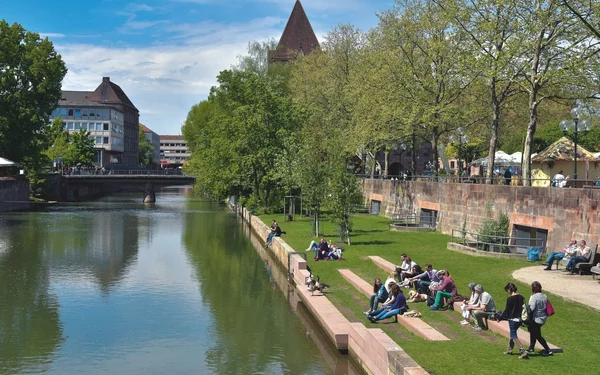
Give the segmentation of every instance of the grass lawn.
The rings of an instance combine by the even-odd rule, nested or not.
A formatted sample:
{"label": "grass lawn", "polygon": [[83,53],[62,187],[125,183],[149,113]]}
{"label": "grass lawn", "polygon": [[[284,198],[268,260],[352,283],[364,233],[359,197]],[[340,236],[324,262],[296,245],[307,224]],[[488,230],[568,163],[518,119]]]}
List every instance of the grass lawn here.
{"label": "grass lawn", "polygon": [[[436,270],[448,269],[456,283],[460,295],[468,295],[467,285],[471,282],[481,283],[495,299],[498,310],[503,310],[508,295],[503,289],[507,282],[512,281],[516,283],[521,293],[528,299],[531,294],[529,285],[517,282],[510,276],[514,270],[531,265],[523,260],[495,259],[460,254],[445,249],[450,236],[437,233],[410,233],[392,232],[388,230],[389,218],[361,215],[353,218],[352,246],[345,246],[344,261],[314,262],[311,256],[312,252],[308,252],[309,264],[315,275],[319,275],[322,281],[332,286],[327,296],[350,321],[359,321],[369,328],[381,328],[414,359],[431,374],[526,374],[593,373],[600,348],[600,337],[596,328],[600,318],[599,311],[548,293],[556,312],[542,328],[542,334],[547,341],[563,349],[564,353],[548,357],[532,354],[529,360],[520,360],[517,355],[503,355],[508,339],[489,331],[479,333],[467,326],[461,326],[458,322],[463,318],[455,311],[431,312],[424,303],[411,303],[408,307],[422,312],[423,320],[452,340],[447,342],[428,342],[412,334],[396,323],[388,322],[370,323],[362,313],[368,309],[368,300],[345,280],[341,276],[337,270],[343,268],[349,269],[370,283],[377,277],[384,279],[387,275],[366,257],[374,254],[398,265],[401,253],[406,253],[421,266],[431,262]],[[297,251],[303,251],[314,238],[310,238],[310,222],[306,219],[300,219],[294,222],[280,222],[282,229],[288,233],[282,238]],[[331,223],[323,221],[321,231],[328,240],[338,241],[337,230]],[[280,219],[272,215],[263,215],[262,221],[269,224],[273,218]]]}

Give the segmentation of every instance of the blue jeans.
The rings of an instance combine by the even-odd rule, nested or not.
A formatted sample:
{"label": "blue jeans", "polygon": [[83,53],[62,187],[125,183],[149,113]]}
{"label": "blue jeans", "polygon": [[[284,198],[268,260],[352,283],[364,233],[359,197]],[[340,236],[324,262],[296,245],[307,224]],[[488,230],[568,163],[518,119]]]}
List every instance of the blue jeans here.
{"label": "blue jeans", "polygon": [[548,264],[549,269],[552,265],[554,261],[559,261],[563,259],[565,254],[561,252],[551,252],[548,256],[546,260],[546,264],[547,262]]}
{"label": "blue jeans", "polygon": [[373,294],[370,298],[370,308],[372,311],[377,310],[379,303],[382,303],[386,301],[388,297],[388,293],[384,286],[382,286],[380,290],[377,294]]}
{"label": "blue jeans", "polygon": [[272,233],[269,233],[266,243],[268,244],[271,243],[272,239],[275,236],[275,232],[270,232]]}
{"label": "blue jeans", "polygon": [[417,291],[421,293],[426,293],[428,290],[428,288],[431,283],[431,281],[419,281],[417,284]]}
{"label": "blue jeans", "polygon": [[582,256],[575,256],[570,259],[569,262],[566,267],[567,270],[571,271],[572,274],[574,272],[574,268],[577,263],[586,262],[588,261],[588,259]]}
{"label": "blue jeans", "polygon": [[518,339],[517,333],[519,328],[521,325],[522,324],[521,321],[517,321],[509,320],[508,322],[509,324],[510,336],[509,338],[513,340]]}
{"label": "blue jeans", "polygon": [[387,309],[376,316],[375,315],[375,320],[381,320],[396,316],[396,315],[401,314],[402,316],[403,312],[401,309],[399,309],[389,310]]}

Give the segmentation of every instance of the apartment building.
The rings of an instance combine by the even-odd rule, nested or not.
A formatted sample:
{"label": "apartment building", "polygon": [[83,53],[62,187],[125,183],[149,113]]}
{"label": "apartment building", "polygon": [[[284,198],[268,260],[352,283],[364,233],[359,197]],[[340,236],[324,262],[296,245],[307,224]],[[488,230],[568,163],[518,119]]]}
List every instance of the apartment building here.
{"label": "apartment building", "polygon": [[175,168],[183,166],[186,160],[190,158],[191,154],[187,147],[187,143],[182,135],[160,135],[160,159],[161,167],[166,168]]}
{"label": "apartment building", "polygon": [[63,91],[62,96],[57,108],[52,112],[50,120],[61,117],[64,129],[69,132],[75,132],[83,130],[90,130],[90,138],[94,141],[96,153],[94,165],[98,167],[116,168],[139,167],[138,149],[139,141],[138,137],[139,111],[130,100],[121,88],[115,83],[110,81],[110,77],[103,77],[102,82],[94,91]]}

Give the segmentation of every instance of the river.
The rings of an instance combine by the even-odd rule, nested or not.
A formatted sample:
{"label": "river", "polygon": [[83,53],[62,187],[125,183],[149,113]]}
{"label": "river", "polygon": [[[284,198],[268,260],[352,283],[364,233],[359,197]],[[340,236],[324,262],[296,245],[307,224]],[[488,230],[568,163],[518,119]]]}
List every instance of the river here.
{"label": "river", "polygon": [[140,203],[139,195],[120,195],[89,203],[60,205],[43,211],[0,215],[0,374],[44,373],[43,374],[335,374],[355,371],[346,358],[327,347],[310,317],[300,308],[293,308],[288,301],[291,295],[281,271],[249,235],[247,227],[223,205],[187,196],[184,189],[171,189],[157,195],[157,204],[148,206]]}

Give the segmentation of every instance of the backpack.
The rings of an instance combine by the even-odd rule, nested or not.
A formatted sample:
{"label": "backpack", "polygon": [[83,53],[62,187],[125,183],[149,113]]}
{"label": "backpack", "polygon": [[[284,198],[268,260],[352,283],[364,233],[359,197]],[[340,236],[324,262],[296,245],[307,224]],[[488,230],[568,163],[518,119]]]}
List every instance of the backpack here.
{"label": "backpack", "polygon": [[530,316],[529,307],[526,301],[525,302],[525,298],[523,298],[523,303],[521,315],[521,321],[524,323],[528,322]]}

